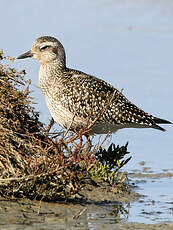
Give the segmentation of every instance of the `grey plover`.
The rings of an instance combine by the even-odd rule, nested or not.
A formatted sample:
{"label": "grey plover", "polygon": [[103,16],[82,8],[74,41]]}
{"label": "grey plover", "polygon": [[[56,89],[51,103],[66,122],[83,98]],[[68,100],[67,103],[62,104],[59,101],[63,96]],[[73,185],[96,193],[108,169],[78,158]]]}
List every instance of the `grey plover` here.
{"label": "grey plover", "polygon": [[113,133],[122,128],[152,128],[164,131],[166,130],[157,124],[171,124],[171,122],[156,117],[145,112],[132,103],[119,91],[111,85],[104,81],[98,78],[77,70],[71,69],[66,66],[66,57],[64,47],[56,38],[48,36],[44,36],[35,40],[31,49],[31,50],[19,56],[18,59],[22,59],[32,57],[38,60],[41,64],[39,74],[39,85],[46,99],[47,105],[54,120],[63,127],[71,130],[76,131],[82,128],[90,128],[90,134],[98,134]]}

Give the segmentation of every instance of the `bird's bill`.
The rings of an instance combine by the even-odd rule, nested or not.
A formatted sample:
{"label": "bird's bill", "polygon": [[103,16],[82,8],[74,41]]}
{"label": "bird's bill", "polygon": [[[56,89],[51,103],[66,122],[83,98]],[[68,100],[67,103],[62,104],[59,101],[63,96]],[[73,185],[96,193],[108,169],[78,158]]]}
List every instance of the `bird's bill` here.
{"label": "bird's bill", "polygon": [[28,58],[33,56],[32,52],[30,51],[27,52],[17,57],[17,59],[23,59]]}

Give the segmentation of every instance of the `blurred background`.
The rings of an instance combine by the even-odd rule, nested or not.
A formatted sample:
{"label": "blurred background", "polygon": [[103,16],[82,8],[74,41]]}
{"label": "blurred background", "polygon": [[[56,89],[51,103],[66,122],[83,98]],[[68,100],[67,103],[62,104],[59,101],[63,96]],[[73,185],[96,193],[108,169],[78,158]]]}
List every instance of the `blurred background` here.
{"label": "blurred background", "polygon": [[[44,0],[17,1],[7,0],[1,0],[1,15],[0,46],[6,55],[15,57],[30,49],[33,41],[37,38],[43,35],[48,35],[53,36],[60,40],[65,48],[67,56],[67,63],[68,67],[75,68],[96,76],[101,78],[123,91],[127,98],[147,112],[159,117],[173,121],[173,63],[173,0],[167,0],[146,0],[72,0],[52,0],[48,1]],[[143,129],[124,129],[113,135],[112,139],[115,143],[123,145],[129,140],[129,150],[132,154],[132,160],[126,165],[127,170],[140,167],[138,163],[144,160],[154,170],[159,171],[165,168],[172,170],[173,154],[172,146],[173,142],[173,127],[169,125],[164,127],[168,130],[164,133],[157,130]],[[13,63],[14,67],[18,69],[25,69],[27,73],[26,77],[32,80],[32,84],[33,96],[36,103],[35,107],[40,113],[40,119],[48,124],[50,115],[42,95],[38,86],[38,79],[39,63],[34,60],[28,59],[23,60],[18,60]]]}

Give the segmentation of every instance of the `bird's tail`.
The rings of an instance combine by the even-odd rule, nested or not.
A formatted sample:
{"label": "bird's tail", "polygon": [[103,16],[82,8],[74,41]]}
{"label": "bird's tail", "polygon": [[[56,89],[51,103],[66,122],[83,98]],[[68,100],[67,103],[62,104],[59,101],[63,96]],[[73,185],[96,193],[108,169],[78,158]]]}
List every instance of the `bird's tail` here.
{"label": "bird's tail", "polygon": [[156,124],[173,124],[173,123],[167,120],[155,117],[154,117],[153,121],[154,121],[156,125],[153,126],[155,127],[152,127],[158,129],[162,131],[166,131],[166,130],[158,125]]}
{"label": "bird's tail", "polygon": [[153,119],[156,124],[173,124],[173,123],[167,120],[158,118],[157,117],[153,117],[155,118]]}

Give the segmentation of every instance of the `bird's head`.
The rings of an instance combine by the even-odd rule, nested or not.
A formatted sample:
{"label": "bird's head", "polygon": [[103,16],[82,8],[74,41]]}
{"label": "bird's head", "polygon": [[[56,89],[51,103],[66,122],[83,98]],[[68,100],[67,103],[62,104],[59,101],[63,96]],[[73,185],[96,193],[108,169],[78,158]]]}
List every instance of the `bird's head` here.
{"label": "bird's head", "polygon": [[44,36],[35,40],[32,46],[32,49],[16,58],[19,59],[29,58],[29,57],[37,59],[41,64],[45,64],[50,63],[56,61],[60,67],[65,67],[66,62],[65,51],[63,46],[56,38],[48,36]]}

